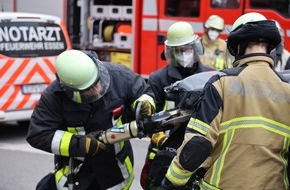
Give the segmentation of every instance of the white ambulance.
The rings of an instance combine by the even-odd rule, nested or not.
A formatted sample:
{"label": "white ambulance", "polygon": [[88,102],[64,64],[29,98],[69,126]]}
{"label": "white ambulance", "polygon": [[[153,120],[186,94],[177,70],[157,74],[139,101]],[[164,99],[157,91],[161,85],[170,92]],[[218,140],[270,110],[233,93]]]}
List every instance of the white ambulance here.
{"label": "white ambulance", "polygon": [[42,92],[55,77],[55,62],[57,55],[66,50],[71,48],[71,44],[65,25],[61,19],[55,16],[39,14],[12,12],[0,12],[0,122],[16,121],[21,124],[26,124],[28,123],[33,110]]}

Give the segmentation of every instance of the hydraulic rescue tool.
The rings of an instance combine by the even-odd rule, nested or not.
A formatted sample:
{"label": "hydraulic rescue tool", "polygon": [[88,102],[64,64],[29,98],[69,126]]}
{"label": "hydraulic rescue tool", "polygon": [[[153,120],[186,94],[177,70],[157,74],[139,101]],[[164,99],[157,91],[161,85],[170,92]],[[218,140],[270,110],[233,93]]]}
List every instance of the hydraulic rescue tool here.
{"label": "hydraulic rescue tool", "polygon": [[[107,144],[113,144],[120,141],[127,140],[138,137],[138,138],[142,138],[149,134],[152,134],[160,131],[164,131],[172,128],[176,126],[180,123],[189,120],[191,115],[191,111],[185,111],[175,108],[175,109],[163,111],[158,113],[154,114],[150,117],[133,121],[129,123],[124,124],[120,126],[115,126],[103,132],[101,136],[100,135],[100,140]],[[141,103],[137,106],[140,107]]]}
{"label": "hydraulic rescue tool", "polygon": [[115,126],[111,128],[104,131],[100,137],[100,140],[108,144],[113,144],[117,142],[134,138],[142,138],[148,135],[153,134],[157,132],[164,131],[177,127],[182,123],[189,120],[191,116],[195,109],[186,109],[191,106],[196,103],[205,84],[210,77],[217,73],[217,71],[213,71],[209,72],[206,72],[193,75],[164,88],[165,92],[174,96],[179,96],[181,93],[183,99],[192,100],[190,101],[182,101],[192,105],[185,106],[183,105],[179,105],[175,108],[170,109],[156,113],[148,117],[143,118],[139,118],[141,103],[138,104],[136,110],[136,120],[129,123],[124,124],[120,126]]}
{"label": "hydraulic rescue tool", "polygon": [[[169,86],[164,88],[165,92],[174,96],[178,96],[182,95],[183,100],[178,102],[188,103],[185,105],[179,105],[175,108],[163,111],[156,113],[149,117],[143,118],[139,118],[139,115],[141,104],[138,104],[136,110],[136,120],[129,123],[124,124],[120,126],[115,126],[103,132],[100,138],[104,143],[111,144],[125,140],[128,140],[134,138],[142,138],[147,135],[162,131],[165,131],[177,126],[182,123],[189,120],[191,115],[194,111],[194,105],[199,98],[202,90],[205,84],[212,75],[219,73],[216,71],[205,72],[196,74],[176,82]],[[284,78],[285,81],[290,81],[290,71],[282,71],[284,72],[279,72],[280,76]],[[191,107],[190,110],[186,108]]]}

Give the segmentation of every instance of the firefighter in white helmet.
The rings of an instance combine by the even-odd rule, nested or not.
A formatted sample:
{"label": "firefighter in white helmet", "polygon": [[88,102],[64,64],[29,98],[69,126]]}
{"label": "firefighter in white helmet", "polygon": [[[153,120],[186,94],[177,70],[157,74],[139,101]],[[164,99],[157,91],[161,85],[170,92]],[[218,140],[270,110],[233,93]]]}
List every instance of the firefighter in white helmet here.
{"label": "firefighter in white helmet", "polygon": [[230,52],[235,58],[232,68],[226,69],[209,79],[203,90],[203,94],[198,105],[187,126],[183,143],[179,148],[177,155],[173,160],[162,183],[165,189],[185,189],[184,186],[197,169],[207,158],[206,172],[199,184],[200,189],[215,190],[219,189],[228,190],[261,189],[289,189],[289,183],[287,177],[287,167],[289,168],[288,158],[290,137],[290,86],[288,82],[273,70],[274,62],[269,53],[282,41],[274,21],[266,19],[262,14],[252,12],[242,15],[234,22],[232,30],[229,34],[227,44]]}
{"label": "firefighter in white helmet", "polygon": [[[206,71],[215,70],[201,64],[198,56],[203,53],[203,48],[198,35],[194,31],[193,27],[188,22],[176,22],[170,26],[167,32],[167,39],[164,43],[165,47],[163,58],[165,58],[168,64],[164,67],[152,73],[149,77],[148,83],[149,83],[155,95],[156,101],[156,110],[157,112],[177,106],[181,103],[178,96],[170,97],[164,92],[164,87],[168,86],[179,80],[181,80],[191,75]],[[164,154],[164,150],[169,146],[171,150],[176,149],[179,147],[183,139],[186,123],[175,131],[171,130],[168,139],[164,132],[157,133],[152,136],[152,140],[148,152],[146,163],[143,169],[141,178],[143,189],[153,189],[159,187],[166,171],[164,168],[169,165],[173,156],[167,153],[167,158],[163,160],[163,164],[162,168],[157,162],[153,161],[156,154]],[[161,151],[157,152],[159,147]],[[149,167],[151,163],[153,167]],[[163,143],[166,141],[167,139],[167,143]],[[146,176],[147,172],[149,176]],[[173,135],[171,139],[171,135]]]}
{"label": "firefighter in white helmet", "polygon": [[[68,185],[74,185],[74,190],[82,190],[129,189],[134,177],[133,170],[133,154],[131,145],[129,141],[123,141],[108,147],[99,137],[102,132],[122,122],[127,123],[135,119],[135,115],[134,111],[137,103],[142,102],[140,117],[151,115],[155,108],[154,95],[142,77],[134,73],[128,68],[119,64],[105,63],[98,60],[96,53],[90,51],[68,50],[60,54],[56,61],[56,67],[57,79],[44,91],[33,112],[27,137],[27,141],[34,147],[56,155],[57,170],[55,174],[57,190],[63,190],[68,189]],[[118,115],[114,110],[118,108],[124,108]],[[69,177],[72,173],[73,177],[73,181],[68,181]],[[112,122],[117,116],[120,120],[117,122]]]}
{"label": "firefighter in white helmet", "polygon": [[221,70],[225,68],[228,68],[227,56],[226,51],[226,44],[225,40],[221,39],[220,36],[221,33],[224,29],[224,19],[221,17],[217,15],[212,15],[205,21],[204,26],[205,32],[201,39],[204,49],[204,54],[200,56],[200,58],[201,62],[205,65],[216,69],[217,70]]}

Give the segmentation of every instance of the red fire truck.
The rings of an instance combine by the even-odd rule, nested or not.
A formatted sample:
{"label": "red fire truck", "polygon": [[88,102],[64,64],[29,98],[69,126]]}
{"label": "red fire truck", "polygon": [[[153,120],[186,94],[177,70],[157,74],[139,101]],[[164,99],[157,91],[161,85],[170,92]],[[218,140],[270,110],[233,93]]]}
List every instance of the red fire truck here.
{"label": "red fire truck", "polygon": [[67,27],[71,36],[73,47],[80,49],[90,49],[98,52],[101,60],[123,63],[146,78],[152,72],[166,64],[166,62],[160,59],[160,55],[164,47],[163,43],[166,38],[166,31],[171,24],[177,21],[186,21],[192,24],[196,32],[201,36],[204,32],[203,24],[210,15],[215,14],[224,18],[226,26],[222,36],[225,40],[231,28],[232,23],[241,15],[248,12],[258,12],[263,14],[269,19],[273,19],[279,22],[283,29],[283,35],[285,43],[287,49],[290,50],[290,0],[110,0],[81,0],[79,1],[67,0]]}
{"label": "red fire truck", "polygon": [[[248,12],[258,12],[263,14],[269,19],[273,19],[279,22],[283,29],[283,36],[286,47],[290,51],[290,0],[62,0],[53,0],[41,3],[35,0],[9,0],[14,3],[12,7],[14,11],[24,10],[33,12],[62,10],[62,16],[66,23],[74,49],[89,49],[97,52],[101,60],[107,61],[118,62],[126,65],[136,72],[147,78],[151,72],[167,64],[159,58],[164,47],[163,43],[166,37],[166,31],[171,24],[177,21],[186,21],[192,24],[196,32],[201,36],[204,32],[203,24],[210,15],[215,14],[224,18],[226,27],[222,34],[222,38],[226,39],[227,35],[231,29],[233,22],[241,15]],[[44,4],[44,8],[39,8],[40,4]],[[34,1],[36,6],[29,6]]]}

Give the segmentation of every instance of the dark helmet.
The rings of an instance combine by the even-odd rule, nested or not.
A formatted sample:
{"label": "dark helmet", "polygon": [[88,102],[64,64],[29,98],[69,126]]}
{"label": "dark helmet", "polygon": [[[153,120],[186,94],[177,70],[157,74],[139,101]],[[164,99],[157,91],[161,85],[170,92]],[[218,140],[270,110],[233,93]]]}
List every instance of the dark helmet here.
{"label": "dark helmet", "polygon": [[[276,26],[275,22],[271,20],[267,20],[262,14],[253,12],[251,13],[247,13],[241,16],[235,21],[233,25],[232,30],[229,34],[227,41],[227,47],[230,53],[237,58],[238,57],[244,55],[248,42],[264,42],[268,44],[267,53],[270,53],[281,41],[281,37],[278,29]],[[239,44],[240,46],[238,50]]]}

